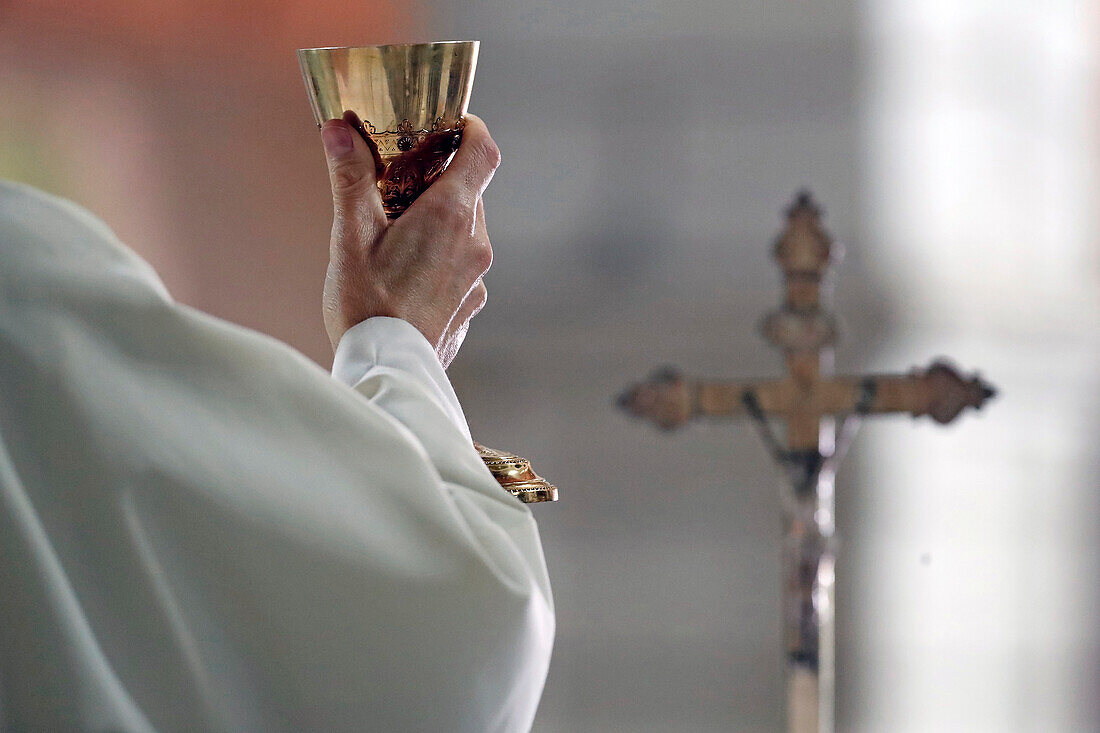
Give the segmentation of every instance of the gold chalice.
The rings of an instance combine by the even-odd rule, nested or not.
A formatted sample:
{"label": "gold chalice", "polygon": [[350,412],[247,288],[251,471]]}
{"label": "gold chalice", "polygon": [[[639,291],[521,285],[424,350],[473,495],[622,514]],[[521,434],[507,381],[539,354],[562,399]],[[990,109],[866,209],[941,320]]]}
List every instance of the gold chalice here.
{"label": "gold chalice", "polygon": [[[353,112],[361,135],[376,152],[379,163],[378,185],[387,217],[393,220],[402,214],[448,165],[460,143],[464,116],[467,110],[480,43],[449,41],[435,43],[305,49],[298,50],[298,57],[317,125]],[[525,503],[557,501],[557,489],[533,472],[527,459],[474,444],[479,454],[500,485]]]}

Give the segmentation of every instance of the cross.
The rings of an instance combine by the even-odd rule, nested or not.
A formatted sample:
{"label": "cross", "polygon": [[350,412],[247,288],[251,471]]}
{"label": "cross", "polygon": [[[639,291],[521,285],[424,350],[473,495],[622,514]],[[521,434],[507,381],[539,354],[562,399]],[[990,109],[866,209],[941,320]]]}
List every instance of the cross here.
{"label": "cross", "polygon": [[[760,326],[764,337],[783,352],[788,375],[778,379],[710,381],[688,379],[671,370],[662,370],[646,382],[632,386],[620,398],[619,405],[634,416],[648,419],[665,429],[675,429],[698,417],[747,417],[754,422],[771,456],[784,473],[785,635],[788,674],[787,723],[789,733],[831,733],[834,729],[834,623],[835,539],[833,482],[836,468],[864,415],[900,413],[929,417],[940,424],[950,423],[967,407],[980,408],[996,391],[976,376],[964,378],[942,359],[907,374],[828,376],[837,330],[835,317],[821,306],[822,290],[828,267],[840,257],[820,222],[821,212],[809,192],[800,192],[786,212],[787,225],[774,243],[773,256],[784,275],[784,298],[780,307],[767,315]],[[787,427],[782,442],[773,430],[770,418],[781,419]]]}

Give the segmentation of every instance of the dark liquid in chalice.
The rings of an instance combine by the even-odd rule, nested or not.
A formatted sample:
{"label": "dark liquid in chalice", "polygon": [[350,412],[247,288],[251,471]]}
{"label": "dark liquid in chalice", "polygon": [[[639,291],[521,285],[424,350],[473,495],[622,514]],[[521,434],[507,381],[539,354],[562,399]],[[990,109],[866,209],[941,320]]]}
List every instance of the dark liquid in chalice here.
{"label": "dark liquid in chalice", "polygon": [[377,181],[387,218],[394,219],[401,215],[445,169],[461,142],[461,130],[443,130],[429,133],[418,141],[412,138],[398,140],[398,146],[408,145],[409,149],[395,156],[381,155],[385,170]]}

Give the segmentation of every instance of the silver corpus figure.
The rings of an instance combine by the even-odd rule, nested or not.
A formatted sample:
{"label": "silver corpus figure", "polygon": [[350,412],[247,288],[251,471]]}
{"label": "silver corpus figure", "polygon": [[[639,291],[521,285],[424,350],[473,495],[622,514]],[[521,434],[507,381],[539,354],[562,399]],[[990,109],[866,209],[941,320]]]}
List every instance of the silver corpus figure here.
{"label": "silver corpus figure", "polygon": [[[620,405],[632,415],[650,420],[666,430],[678,427],[697,417],[748,417],[753,420],[775,463],[782,469],[785,595],[785,633],[788,674],[788,732],[793,733],[833,733],[835,705],[835,523],[834,480],[837,466],[865,415],[904,412],[948,424],[966,407],[980,408],[996,391],[976,376],[965,379],[943,360],[905,375],[831,376],[832,349],[837,337],[836,319],[820,304],[827,268],[840,257],[820,223],[821,212],[808,192],[801,192],[787,210],[787,225],[774,244],[773,255],[784,276],[784,298],[781,306],[766,316],[761,325],[762,336],[783,352],[788,374],[782,378],[739,381],[697,381],[667,370],[629,389],[620,397]],[[774,431],[771,418],[782,420],[786,427],[783,441]]]}

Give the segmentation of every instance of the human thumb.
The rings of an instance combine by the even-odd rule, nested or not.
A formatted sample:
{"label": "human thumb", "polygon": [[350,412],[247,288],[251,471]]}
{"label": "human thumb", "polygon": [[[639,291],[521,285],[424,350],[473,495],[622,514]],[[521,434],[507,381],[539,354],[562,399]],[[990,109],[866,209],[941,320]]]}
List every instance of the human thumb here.
{"label": "human thumb", "polygon": [[327,159],[334,204],[338,212],[359,212],[365,207],[371,213],[383,217],[381,199],[376,187],[378,159],[375,152],[370,149],[365,139],[358,133],[345,115],[344,119],[329,120],[321,126],[321,136]]}

